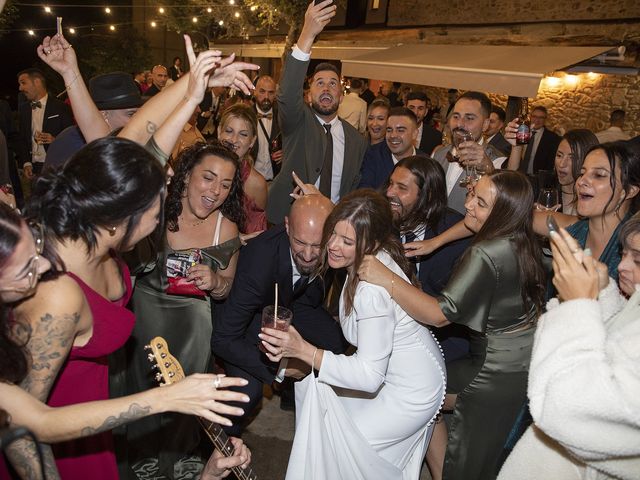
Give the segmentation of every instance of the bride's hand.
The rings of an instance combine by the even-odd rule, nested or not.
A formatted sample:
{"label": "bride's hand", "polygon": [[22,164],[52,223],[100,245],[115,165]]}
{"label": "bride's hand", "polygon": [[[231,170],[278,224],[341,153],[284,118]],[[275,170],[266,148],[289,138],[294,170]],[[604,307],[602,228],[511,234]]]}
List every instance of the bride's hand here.
{"label": "bride's hand", "polygon": [[293,326],[289,326],[288,331],[283,331],[270,328],[262,328],[260,334],[258,335],[261,340],[263,345],[267,351],[266,354],[269,359],[274,362],[278,362],[283,358],[300,358],[305,350],[305,347],[309,345],[301,336]]}

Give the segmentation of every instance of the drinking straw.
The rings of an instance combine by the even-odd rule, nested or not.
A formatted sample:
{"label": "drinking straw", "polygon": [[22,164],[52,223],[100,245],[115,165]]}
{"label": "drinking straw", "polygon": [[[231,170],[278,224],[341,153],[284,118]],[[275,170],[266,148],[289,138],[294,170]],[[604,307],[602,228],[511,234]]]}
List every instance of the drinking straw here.
{"label": "drinking straw", "polygon": [[278,311],[278,284],[276,281],[275,286],[275,296],[274,315],[274,327],[275,329],[277,325]]}

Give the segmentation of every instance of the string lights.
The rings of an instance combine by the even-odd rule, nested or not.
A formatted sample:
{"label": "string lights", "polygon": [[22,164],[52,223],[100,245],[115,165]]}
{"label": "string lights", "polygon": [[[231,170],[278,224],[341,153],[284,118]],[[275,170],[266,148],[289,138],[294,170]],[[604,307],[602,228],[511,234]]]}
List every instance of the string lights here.
{"label": "string lights", "polygon": [[[68,4],[42,5],[42,3],[14,2],[13,5],[20,7],[38,7],[43,9],[45,14],[50,15],[56,10],[71,8],[75,9],[84,8],[100,9],[105,14],[111,16],[117,9],[122,8],[130,9],[132,5],[114,5]],[[89,30],[93,31],[96,28],[106,28],[108,32],[114,32],[120,27],[146,24],[156,29],[160,24],[159,19],[147,20],[141,21],[125,21],[116,23],[112,21],[107,23],[93,23],[86,25],[78,25],[65,29],[71,35],[79,34],[83,31]],[[247,9],[254,13],[258,10],[257,6],[250,1],[241,2],[237,0],[227,0],[226,4],[222,2],[214,6],[216,9],[225,8],[234,8],[233,12],[228,13],[238,20],[242,15],[238,7],[243,3]],[[25,32],[30,36],[36,36],[36,32],[49,32],[51,28],[17,27],[15,28],[2,30],[2,32]],[[184,8],[184,5],[171,5],[159,6],[155,5],[137,5],[136,8],[154,9],[160,15],[167,14],[167,9],[176,8]],[[211,2],[205,3],[189,3],[188,8],[202,8],[202,13],[212,14],[214,10],[211,6]],[[191,19],[192,24],[198,24],[198,16],[186,15],[175,18]],[[225,20],[221,19],[215,23],[221,27],[225,25]]]}

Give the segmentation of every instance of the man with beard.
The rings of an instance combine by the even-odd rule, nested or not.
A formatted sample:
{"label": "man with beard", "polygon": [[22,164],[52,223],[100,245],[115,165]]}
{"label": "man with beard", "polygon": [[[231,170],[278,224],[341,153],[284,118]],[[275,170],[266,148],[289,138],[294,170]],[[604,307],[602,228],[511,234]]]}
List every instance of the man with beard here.
{"label": "man with beard", "polygon": [[416,117],[412,111],[404,107],[390,108],[387,124],[385,141],[369,146],[362,162],[359,188],[372,188],[377,189],[382,186],[399,160],[419,153],[414,146],[418,137],[418,127]]}
{"label": "man with beard", "polygon": [[441,165],[445,172],[448,200],[448,206],[460,213],[464,214],[466,210],[464,205],[468,191],[466,184],[462,181],[472,169],[476,168],[478,173],[489,173],[495,169],[500,168],[506,159],[505,155],[493,146],[486,143],[482,135],[488,128],[492,105],[490,99],[482,92],[468,91],[459,97],[452,109],[448,124],[452,131],[457,128],[465,130],[470,133],[473,140],[463,142],[455,151],[451,145],[438,149],[433,156]]}
{"label": "man with beard", "polygon": [[334,65],[327,63],[317,65],[310,81],[311,107],[305,105],[302,93],[305,76],[309,62],[311,49],[314,41],[335,14],[336,8],[331,0],[326,0],[319,4],[311,3],[306,12],[304,25],[296,45],[286,58],[278,91],[278,114],[283,137],[284,162],[280,173],[274,180],[269,191],[267,213],[270,223],[280,223],[290,207],[292,184],[292,172],[296,172],[304,183],[315,184],[323,195],[335,202],[357,186],[361,163],[367,146],[366,140],[349,123],[338,118],[337,112],[342,96],[342,90],[339,73]]}
{"label": "man with beard", "polygon": [[277,111],[275,107],[276,85],[272,77],[265,75],[258,77],[255,82],[254,99],[254,108],[257,114],[258,122],[257,141],[250,152],[255,160],[254,167],[267,181],[271,180],[279,173],[283,155],[281,144],[280,129],[277,117]]}
{"label": "man with beard", "polygon": [[244,416],[234,419],[234,426],[228,428],[228,433],[237,436],[262,397],[263,384],[272,384],[278,372],[278,381],[287,369],[286,376],[296,376],[295,370],[303,367],[294,360],[279,365],[271,362],[258,350],[262,311],[265,306],[274,305],[276,284],[278,289],[278,305],[289,308],[293,313],[292,323],[303,338],[317,346],[338,353],[343,353],[347,346],[338,322],[323,308],[325,293],[325,279],[314,274],[320,259],[322,232],[325,221],[334,205],[323,195],[306,195],[293,203],[290,213],[283,225],[274,227],[249,242],[240,252],[235,278],[228,298],[224,304],[215,306],[212,342],[213,353],[224,361],[225,373],[230,376],[238,376],[249,380],[248,385],[238,389],[249,396],[250,403],[236,405],[245,410]]}
{"label": "man with beard", "polygon": [[[385,194],[390,203],[394,219],[407,255],[415,266],[415,272],[423,291],[432,296],[438,296],[448,281],[456,263],[470,243],[470,239],[459,240],[445,245],[428,255],[417,257],[411,254],[416,242],[433,238],[457,223],[464,218],[461,214],[447,207],[446,183],[443,169],[437,161],[423,156],[410,156],[401,160],[396,164],[384,186]],[[468,342],[465,327],[451,325],[436,329],[436,334],[440,342],[447,362],[453,361],[466,353],[468,349]]]}

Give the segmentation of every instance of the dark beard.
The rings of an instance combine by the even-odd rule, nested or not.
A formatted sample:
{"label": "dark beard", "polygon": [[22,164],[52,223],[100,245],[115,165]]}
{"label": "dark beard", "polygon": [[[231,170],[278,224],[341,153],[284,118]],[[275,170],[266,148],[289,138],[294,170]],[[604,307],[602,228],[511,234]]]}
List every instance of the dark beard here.
{"label": "dark beard", "polygon": [[336,103],[329,106],[325,108],[323,107],[318,103],[314,101],[312,101],[312,108],[317,114],[327,116],[327,115],[331,115],[337,112],[340,103]]}
{"label": "dark beard", "polygon": [[269,100],[270,99],[266,99],[262,102],[257,104],[259,109],[263,112],[269,112],[272,108],[274,103]]}

